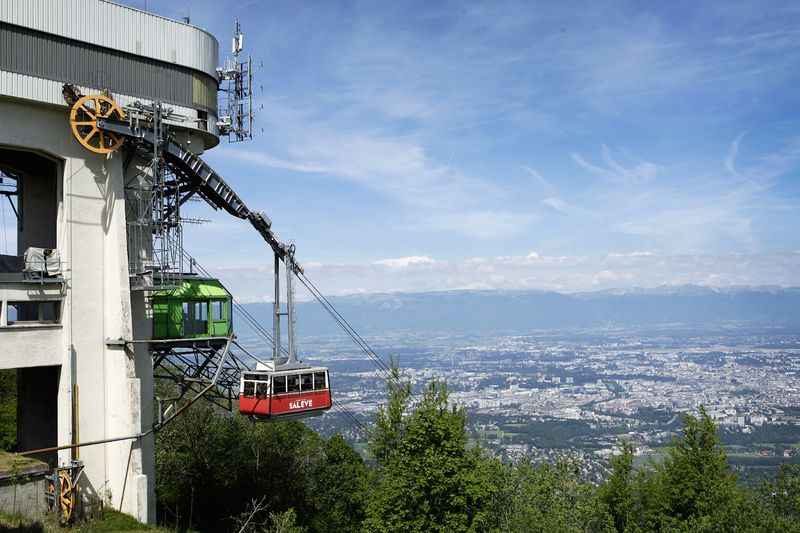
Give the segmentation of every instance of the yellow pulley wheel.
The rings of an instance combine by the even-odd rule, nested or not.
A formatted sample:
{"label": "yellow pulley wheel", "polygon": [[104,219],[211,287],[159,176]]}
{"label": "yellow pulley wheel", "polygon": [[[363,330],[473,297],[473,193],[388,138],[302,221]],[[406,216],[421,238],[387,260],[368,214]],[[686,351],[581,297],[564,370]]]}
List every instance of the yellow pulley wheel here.
{"label": "yellow pulley wheel", "polygon": [[98,154],[108,154],[118,149],[124,143],[124,138],[119,135],[99,129],[96,123],[97,119],[106,118],[121,120],[125,118],[124,110],[117,105],[112,99],[104,95],[86,95],[77,100],[70,110],[70,123],[73,135],[79,143],[87,149]]}
{"label": "yellow pulley wheel", "polygon": [[75,492],[70,474],[64,470],[59,473],[60,486],[59,505],[61,522],[65,524],[70,522],[75,506]]}
{"label": "yellow pulley wheel", "polygon": [[47,491],[49,495],[49,511],[57,511],[60,524],[67,524],[71,521],[74,511],[76,502],[75,489],[70,474],[66,471],[60,471],[58,475],[58,491],[52,479],[49,479],[47,485]]}

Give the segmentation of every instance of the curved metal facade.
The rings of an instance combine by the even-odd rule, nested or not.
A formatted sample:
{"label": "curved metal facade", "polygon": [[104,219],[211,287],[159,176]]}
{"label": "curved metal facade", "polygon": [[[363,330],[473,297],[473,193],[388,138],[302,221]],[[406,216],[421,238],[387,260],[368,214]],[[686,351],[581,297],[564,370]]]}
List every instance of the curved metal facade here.
{"label": "curved metal facade", "polygon": [[206,149],[216,145],[218,43],[212,35],[196,27],[104,0],[0,0],[0,95],[62,106],[61,84],[72,83],[91,92],[106,89],[123,105],[134,100],[161,101],[172,105],[177,113],[197,122],[195,127],[187,123],[186,127],[204,132]]}
{"label": "curved metal facade", "polygon": [[0,21],[79,41],[194,69],[215,77],[218,64],[218,42],[211,34],[200,28],[104,0],[1,0],[0,5]]}
{"label": "curved metal facade", "polygon": [[67,83],[77,84],[140,98],[155,99],[190,108],[199,108],[205,111],[215,111],[217,102],[217,83],[213,78],[191,69],[94,45],[0,22],[0,70],[20,74]]}

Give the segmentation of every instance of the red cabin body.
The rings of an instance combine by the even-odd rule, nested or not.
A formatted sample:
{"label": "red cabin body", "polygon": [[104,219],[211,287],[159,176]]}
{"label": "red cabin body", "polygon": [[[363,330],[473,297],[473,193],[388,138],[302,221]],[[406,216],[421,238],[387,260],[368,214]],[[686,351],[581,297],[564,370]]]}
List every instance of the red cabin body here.
{"label": "red cabin body", "polygon": [[328,370],[319,366],[288,370],[260,370],[243,372],[240,382],[239,409],[241,414],[265,419],[305,417],[318,415],[332,407]]}

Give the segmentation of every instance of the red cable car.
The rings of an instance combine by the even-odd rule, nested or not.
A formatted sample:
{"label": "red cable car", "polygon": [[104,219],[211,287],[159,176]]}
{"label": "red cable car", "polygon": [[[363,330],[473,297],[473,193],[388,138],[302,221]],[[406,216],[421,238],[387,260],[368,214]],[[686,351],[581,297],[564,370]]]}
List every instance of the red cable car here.
{"label": "red cable car", "polygon": [[296,418],[319,415],[332,407],[332,403],[328,372],[326,367],[304,367],[281,370],[273,370],[274,366],[270,364],[265,365],[259,364],[256,370],[242,372],[240,380],[239,413],[261,419],[277,419]]}

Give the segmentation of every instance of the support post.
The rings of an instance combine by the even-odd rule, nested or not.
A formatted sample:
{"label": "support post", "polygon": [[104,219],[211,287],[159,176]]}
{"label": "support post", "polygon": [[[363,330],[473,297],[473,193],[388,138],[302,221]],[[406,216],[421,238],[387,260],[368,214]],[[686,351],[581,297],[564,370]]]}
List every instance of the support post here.
{"label": "support post", "polygon": [[288,364],[296,364],[294,330],[294,306],[293,283],[294,270],[293,257],[290,253],[285,256],[287,304],[287,338]]}
{"label": "support post", "polygon": [[280,260],[278,254],[274,253],[274,305],[273,328],[273,360],[276,366],[280,356],[280,280]]}

